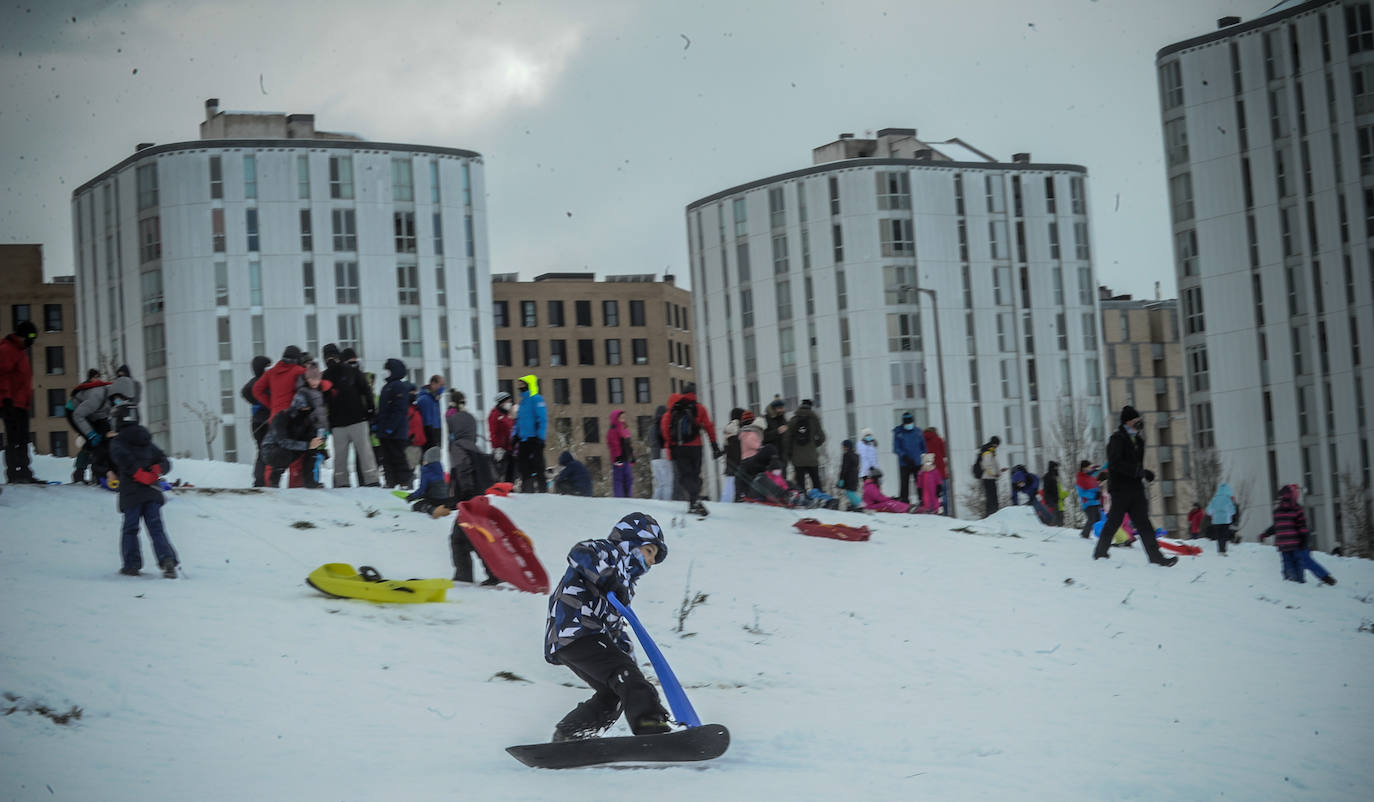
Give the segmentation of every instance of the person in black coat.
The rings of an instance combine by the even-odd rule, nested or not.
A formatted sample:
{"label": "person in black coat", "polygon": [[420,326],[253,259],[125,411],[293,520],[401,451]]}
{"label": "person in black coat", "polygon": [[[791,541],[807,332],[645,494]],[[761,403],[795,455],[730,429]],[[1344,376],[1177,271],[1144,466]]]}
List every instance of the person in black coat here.
{"label": "person in black coat", "polygon": [[849,511],[858,511],[862,509],[862,488],[859,478],[859,458],[855,450],[853,441],[847,439],[842,442],[842,454],[841,465],[837,485],[844,494],[849,503]]}
{"label": "person in black coat", "polygon": [[372,449],[368,422],[375,416],[374,401],[371,387],[363,373],[355,364],[356,354],[349,348],[341,352],[331,343],[323,348],[326,365],[323,375],[330,388],[326,396],[330,432],[333,437],[334,487],[350,487],[349,456],[350,449],[355,452],[360,486],[378,486],[377,463]]}
{"label": "person in black coat", "polygon": [[176,578],[179,559],[167,536],[160,512],[164,499],[160,484],[161,477],[170,470],[170,463],[165,455],[152,441],[148,430],[137,423],[135,408],[131,403],[120,403],[115,410],[117,425],[116,436],[111,438],[110,457],[119,479],[118,508],[124,517],[121,535],[122,574],[135,576],[140,573],[143,561],[138,534],[140,519],[146,523],[159,566],[167,578]]}
{"label": "person in black coat", "polygon": [[273,361],[265,355],[254,356],[252,362],[253,378],[247,381],[241,390],[241,397],[250,405],[251,411],[250,431],[257,446],[257,455],[253,468],[254,487],[263,487],[265,474],[262,452],[262,441],[266,434],[270,414],[269,409],[255,398],[252,391],[254,385]]}
{"label": "person in black coat", "polygon": [[409,487],[412,479],[412,472],[406,454],[406,449],[409,443],[409,410],[411,399],[416,391],[415,386],[405,378],[407,366],[399,359],[393,358],[386,361],[387,381],[383,387],[372,426],[380,442],[383,461],[382,468],[385,474],[387,486]]}
{"label": "person in black coat", "polygon": [[593,496],[593,485],[591,476],[584,464],[580,461],[574,458],[570,452],[565,450],[560,454],[559,461],[561,470],[554,482],[554,491],[559,494],[581,496]]}
{"label": "person in black coat", "polygon": [[1117,530],[1128,515],[1142,542],[1149,562],[1165,566],[1173,566],[1177,561],[1176,557],[1163,557],[1149,517],[1148,502],[1144,482],[1154,480],[1154,473],[1143,465],[1145,443],[1141,433],[1143,424],[1140,414],[1131,406],[1126,405],[1121,412],[1121,425],[1109,438],[1107,453],[1111,506],[1094,550],[1094,559],[1108,558],[1108,549]]}

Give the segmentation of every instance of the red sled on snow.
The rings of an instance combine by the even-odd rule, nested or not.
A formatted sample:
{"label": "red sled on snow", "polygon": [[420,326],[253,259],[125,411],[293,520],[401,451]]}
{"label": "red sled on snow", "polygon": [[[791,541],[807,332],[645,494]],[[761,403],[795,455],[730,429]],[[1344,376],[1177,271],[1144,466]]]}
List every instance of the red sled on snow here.
{"label": "red sled on snow", "polygon": [[796,522],[794,526],[805,535],[830,538],[845,541],[866,541],[870,540],[871,532],[867,526],[855,527],[843,524],[824,524],[814,518],[805,518]]}
{"label": "red sled on snow", "polygon": [[1169,540],[1161,537],[1157,537],[1157,541],[1160,547],[1184,555],[1198,555],[1202,553],[1202,549],[1197,546]]}
{"label": "red sled on snow", "polygon": [[485,495],[458,503],[458,523],[476,550],[495,576],[524,591],[543,594],[549,592],[550,586],[546,572],[536,556],[530,538],[510,521],[504,512],[492,506]]}

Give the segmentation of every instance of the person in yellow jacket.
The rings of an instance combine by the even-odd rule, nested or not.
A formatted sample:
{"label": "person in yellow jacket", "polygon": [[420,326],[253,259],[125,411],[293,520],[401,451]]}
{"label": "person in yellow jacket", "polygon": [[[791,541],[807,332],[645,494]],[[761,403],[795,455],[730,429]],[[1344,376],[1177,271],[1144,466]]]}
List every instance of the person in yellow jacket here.
{"label": "person in yellow jacket", "polygon": [[513,447],[516,455],[516,472],[519,478],[521,492],[547,492],[544,451],[547,427],[547,411],[545,401],[539,393],[537,375],[531,374],[518,378],[516,385],[519,402],[512,434]]}

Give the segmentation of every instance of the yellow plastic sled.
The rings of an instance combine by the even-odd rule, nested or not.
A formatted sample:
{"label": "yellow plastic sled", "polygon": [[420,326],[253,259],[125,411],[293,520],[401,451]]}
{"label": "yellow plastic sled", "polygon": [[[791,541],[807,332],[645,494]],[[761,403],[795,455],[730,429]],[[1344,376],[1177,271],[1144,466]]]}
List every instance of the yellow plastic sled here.
{"label": "yellow plastic sled", "polygon": [[328,596],[359,599],[377,603],[420,603],[445,601],[447,589],[453,586],[453,581],[448,579],[426,579],[392,580],[383,579],[373,567],[363,566],[356,570],[350,564],[333,563],[323,565],[311,572],[305,581],[312,587]]}

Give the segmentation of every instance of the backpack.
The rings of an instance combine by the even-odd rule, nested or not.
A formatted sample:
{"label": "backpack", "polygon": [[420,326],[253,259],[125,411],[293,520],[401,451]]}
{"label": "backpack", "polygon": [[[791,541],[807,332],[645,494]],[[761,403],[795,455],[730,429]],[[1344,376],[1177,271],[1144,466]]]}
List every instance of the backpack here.
{"label": "backpack", "polygon": [[981,463],[982,451],[975,458],[972,468],[973,479],[982,479],[982,472]]}
{"label": "backpack", "polygon": [[812,441],[812,433],[809,424],[809,417],[798,417],[794,419],[791,431],[794,445],[809,445]]}
{"label": "backpack", "polygon": [[697,404],[695,400],[688,398],[681,398],[674,404],[670,413],[669,428],[669,445],[681,445],[689,442],[698,436],[700,428],[697,418]]}

